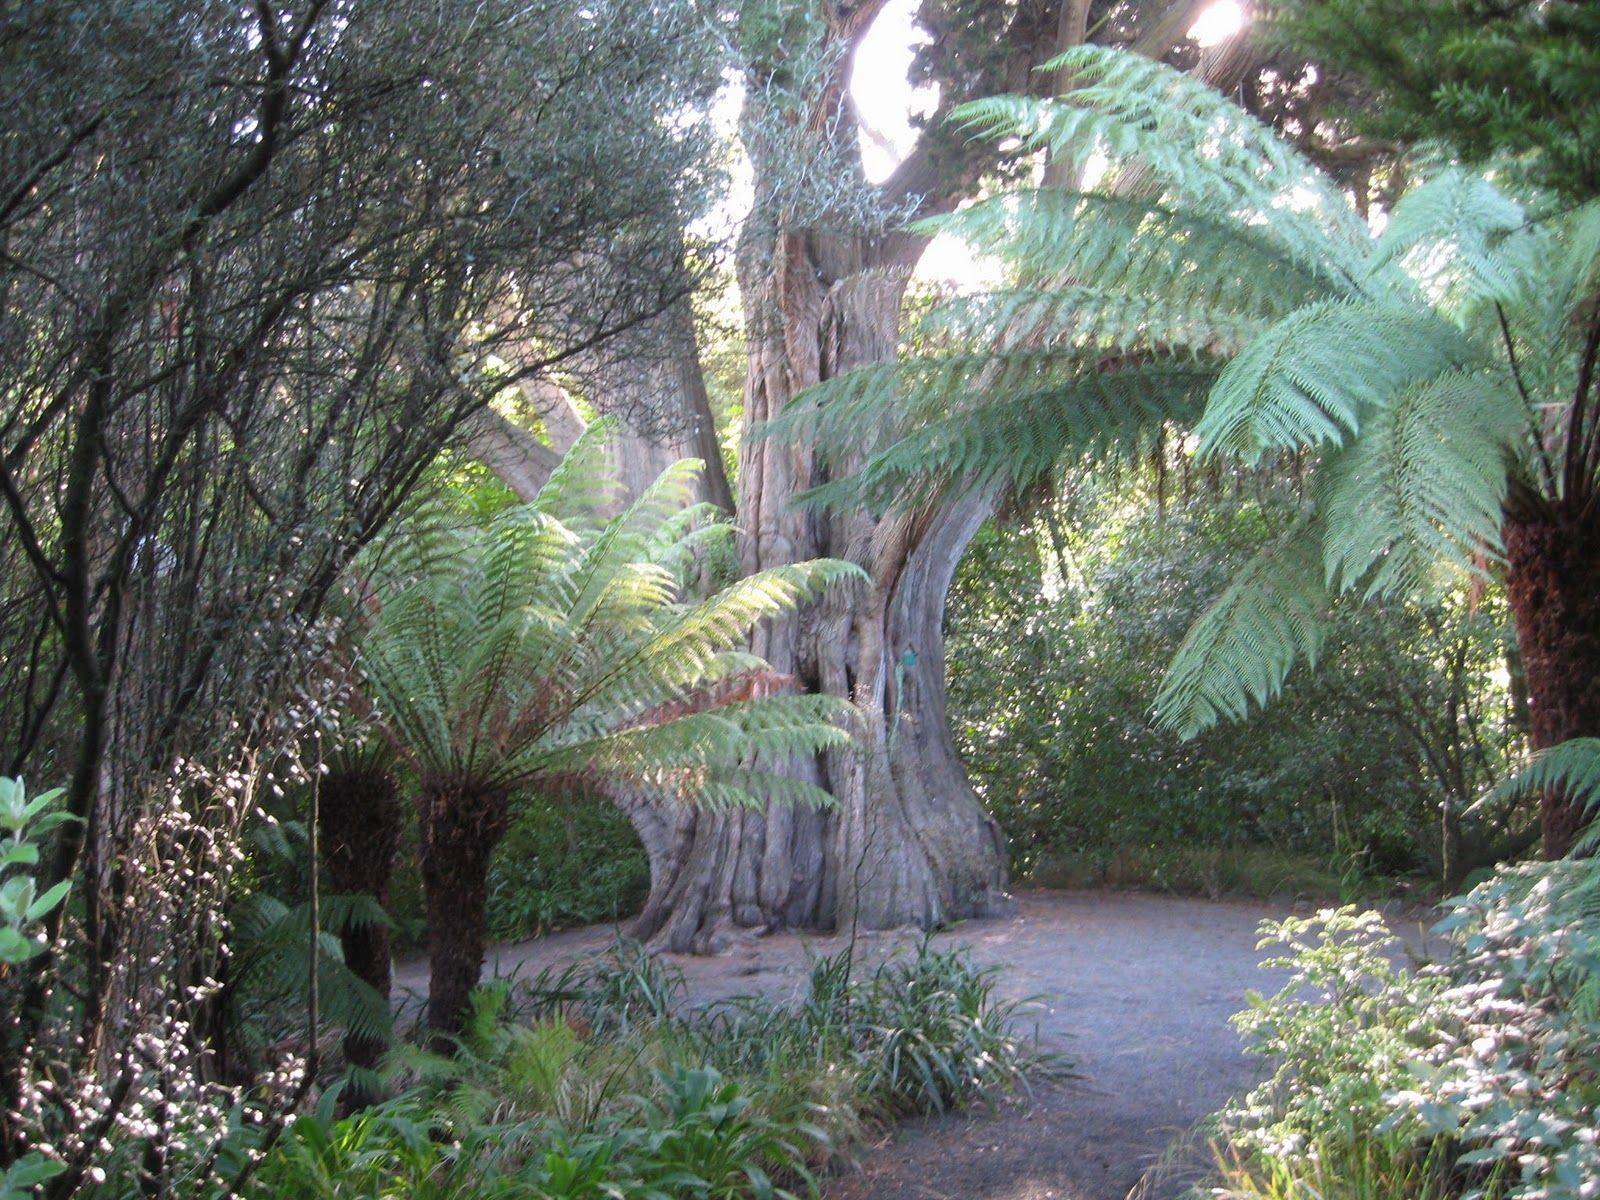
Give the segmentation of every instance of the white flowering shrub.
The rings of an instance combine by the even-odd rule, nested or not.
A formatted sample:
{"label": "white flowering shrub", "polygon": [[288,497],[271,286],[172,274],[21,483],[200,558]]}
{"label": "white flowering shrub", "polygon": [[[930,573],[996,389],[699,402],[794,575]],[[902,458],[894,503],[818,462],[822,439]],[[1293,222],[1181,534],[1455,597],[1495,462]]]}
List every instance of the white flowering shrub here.
{"label": "white flowering shrub", "polygon": [[1448,984],[1432,1001],[1437,1035],[1424,1060],[1413,1067],[1414,1082],[1390,1098],[1396,1114],[1458,1141],[1465,1148],[1458,1161],[1503,1182],[1503,1195],[1521,1200],[1592,1200],[1600,1195],[1600,868],[1594,860],[1568,860],[1505,869],[1456,902],[1441,928],[1451,933],[1452,953],[1436,972]]}
{"label": "white flowering shrub", "polygon": [[1281,946],[1285,952],[1264,962],[1266,966],[1289,970],[1289,980],[1269,999],[1252,992],[1248,1009],[1233,1018],[1252,1051],[1273,1061],[1274,1073],[1224,1116],[1237,1148],[1269,1158],[1288,1160],[1319,1153],[1318,1144],[1329,1138],[1352,1142],[1375,1132],[1391,1118],[1390,1094],[1411,1082],[1409,1069],[1433,1041],[1432,1005],[1443,984],[1399,966],[1402,947],[1380,915],[1348,907],[1263,925],[1260,947]]}
{"label": "white flowering shrub", "polygon": [[[231,1022],[230,995],[239,991],[241,930],[228,922],[229,901],[249,886],[247,830],[263,824],[265,799],[306,785],[321,761],[321,742],[338,726],[346,679],[337,671],[317,669],[333,632],[308,629],[304,682],[249,726],[239,725],[236,744],[218,767],[182,758],[142,790],[121,840],[118,883],[125,922],[113,954],[96,955],[75,912],[48,948],[36,922],[67,894],[59,885],[37,896],[23,870],[43,857],[42,835],[59,823],[46,796],[27,800],[18,784],[0,790],[0,902],[24,921],[22,949],[6,938],[0,944],[29,964],[52,963],[38,1002],[49,1015],[22,1038],[17,1021],[4,1021],[5,1124],[20,1157],[0,1179],[0,1200],[57,1200],[68,1196],[112,1200],[144,1195],[222,1196],[235,1178],[246,1178],[317,1082],[319,1009],[302,1013],[294,1036],[244,1057]],[[0,959],[0,1013],[14,1014],[22,1002]]]}
{"label": "white flowering shrub", "polygon": [[1288,952],[1267,962],[1291,972],[1285,987],[1268,1000],[1253,995],[1250,1008],[1234,1019],[1253,1049],[1275,1063],[1271,1077],[1220,1116],[1230,1147],[1219,1196],[1350,1195],[1463,1200],[1593,1200],[1600,1195],[1600,865],[1593,859],[1504,868],[1469,894],[1449,903],[1450,913],[1437,927],[1449,947],[1440,960],[1415,970],[1400,965],[1403,948],[1379,915],[1346,908],[1264,925],[1262,945],[1281,944]]}

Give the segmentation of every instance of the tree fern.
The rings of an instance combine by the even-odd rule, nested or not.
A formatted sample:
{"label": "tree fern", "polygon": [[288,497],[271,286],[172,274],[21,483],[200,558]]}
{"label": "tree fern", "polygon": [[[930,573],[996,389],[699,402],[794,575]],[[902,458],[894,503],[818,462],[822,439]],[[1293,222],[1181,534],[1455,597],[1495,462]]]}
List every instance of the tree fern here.
{"label": "tree fern", "polygon": [[1569,740],[1535,753],[1524,767],[1496,787],[1485,802],[1508,799],[1527,794],[1551,791],[1563,793],[1586,812],[1591,822],[1576,846],[1580,854],[1595,854],[1600,848],[1600,798],[1600,737],[1583,737]]}
{"label": "tree fern", "polygon": [[699,465],[679,462],[609,521],[593,516],[604,427],[589,430],[537,498],[445,543],[430,532],[431,553],[395,557],[405,570],[373,579],[376,613],[360,638],[360,664],[378,725],[417,777],[422,795],[423,872],[434,944],[429,1023],[446,1032],[458,1022],[482,957],[484,883],[490,851],[504,831],[511,803],[522,793],[569,800],[756,806],[771,802],[826,802],[826,796],[761,768],[848,744],[849,705],[827,697],[795,695],[793,684],[745,648],[753,626],[862,575],[858,568],[835,560],[795,564],[757,573],[699,599],[682,586],[687,548],[703,536],[684,515]]}
{"label": "tree fern", "polygon": [[1431,184],[1404,194],[1394,206],[1383,234],[1377,239],[1367,265],[1371,275],[1417,250],[1434,251],[1446,246],[1450,253],[1437,256],[1437,261],[1468,272],[1485,283],[1511,290],[1518,273],[1507,271],[1500,252],[1504,237],[1523,227],[1527,219],[1522,206],[1496,188],[1480,174],[1452,167],[1433,180]]}
{"label": "tree fern", "polygon": [[1513,491],[1593,512],[1600,460],[1600,418],[1572,420],[1600,277],[1600,203],[1534,219],[1479,172],[1448,168],[1407,193],[1377,237],[1338,186],[1269,129],[1196,80],[1132,54],[1086,45],[1056,62],[1074,86],[1064,98],[997,97],[965,106],[956,117],[978,136],[1015,140],[1065,160],[1109,159],[1103,183],[1091,190],[1021,187],[920,225],[920,232],[953,234],[1006,266],[1004,287],[943,302],[920,325],[910,359],[851,372],[812,389],[769,427],[773,436],[804,434],[837,451],[840,470],[811,502],[919,505],[950,489],[1020,490],[1087,454],[1134,452],[1167,425],[1192,432],[1203,456],[1256,463],[1295,454],[1311,462],[1316,531],[1265,551],[1192,631],[1160,692],[1161,720],[1190,733],[1270,699],[1295,661],[1314,658],[1326,601],[1351,587],[1371,596],[1428,582],[1439,562],[1474,570],[1499,560],[1504,506]]}

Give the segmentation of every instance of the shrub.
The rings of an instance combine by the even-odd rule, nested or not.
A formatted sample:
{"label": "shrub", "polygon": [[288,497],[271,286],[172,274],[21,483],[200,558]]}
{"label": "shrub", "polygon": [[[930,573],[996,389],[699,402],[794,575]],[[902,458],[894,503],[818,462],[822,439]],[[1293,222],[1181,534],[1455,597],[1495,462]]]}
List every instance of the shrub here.
{"label": "shrub", "polygon": [[1281,945],[1287,953],[1265,960],[1264,966],[1289,970],[1289,980],[1271,999],[1252,993],[1249,1007],[1234,1019],[1252,1052],[1272,1060],[1275,1072],[1228,1114],[1236,1149],[1284,1164],[1318,1160],[1333,1143],[1363,1155],[1391,1118],[1390,1094],[1409,1083],[1409,1068],[1435,1036],[1431,1004],[1440,984],[1396,964],[1402,948],[1379,914],[1348,907],[1263,925],[1262,947]]}
{"label": "shrub", "polygon": [[[1497,590],[1375,607],[1335,606],[1328,653],[1318,671],[1290,680],[1276,703],[1247,722],[1218,725],[1187,741],[1160,727],[1151,714],[1153,683],[1209,600],[1226,588],[1266,531],[1292,521],[1298,504],[1292,479],[1265,473],[1240,497],[1199,481],[1160,505],[1149,482],[1101,470],[1086,472],[1068,493],[1038,505],[1029,524],[981,529],[957,573],[949,608],[950,707],[956,744],[985,803],[1009,835],[1014,875],[1032,882],[1100,883],[1103,874],[1178,892],[1257,891],[1255,863],[1231,871],[1228,857],[1255,852],[1299,860],[1294,875],[1324,877],[1283,880],[1285,893],[1348,899],[1341,876],[1462,875],[1508,854],[1531,821],[1527,805],[1485,805],[1468,819],[1463,810],[1498,777],[1517,738],[1507,686],[1504,602]],[[1180,861],[1204,850],[1218,855],[1217,870]]]}
{"label": "shrub", "polygon": [[1378,916],[1345,909],[1264,927],[1270,941],[1283,942],[1292,953],[1271,963],[1291,969],[1288,985],[1270,1000],[1257,999],[1237,1021],[1257,1050],[1277,1063],[1273,1077],[1223,1114],[1225,1196],[1495,1200],[1590,1200],[1600,1177],[1600,868],[1592,859],[1503,868],[1451,906],[1439,929],[1449,940],[1442,960],[1414,971],[1396,965],[1398,946]]}
{"label": "shrub", "polygon": [[648,861],[627,819],[610,804],[555,805],[533,798],[520,811],[493,859],[488,882],[487,915],[490,935],[497,940],[518,940],[573,926],[618,920],[636,913],[649,887]]}

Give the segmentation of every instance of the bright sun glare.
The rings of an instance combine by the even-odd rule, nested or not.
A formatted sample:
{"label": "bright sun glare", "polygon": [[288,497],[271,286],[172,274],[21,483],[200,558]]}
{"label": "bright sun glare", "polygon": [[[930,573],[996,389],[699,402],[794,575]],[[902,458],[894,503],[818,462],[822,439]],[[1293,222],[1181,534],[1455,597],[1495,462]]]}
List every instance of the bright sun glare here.
{"label": "bright sun glare", "polygon": [[1189,31],[1195,42],[1204,47],[1216,45],[1237,33],[1243,28],[1246,18],[1245,6],[1237,0],[1218,0],[1201,14]]}
{"label": "bright sun glare", "polygon": [[[912,89],[906,78],[917,42],[925,37],[914,23],[918,0],[889,0],[858,50],[851,86],[862,125],[863,161],[869,177],[876,182],[888,178],[917,137],[911,114],[930,111],[938,99],[931,89]],[[931,245],[917,271],[925,278],[956,283],[980,282],[993,274],[993,264],[979,264],[965,246],[943,236]],[[1246,5],[1240,0],[1217,0],[1204,9],[1190,29],[1190,35],[1199,45],[1207,47],[1221,43],[1241,30],[1248,19]]]}

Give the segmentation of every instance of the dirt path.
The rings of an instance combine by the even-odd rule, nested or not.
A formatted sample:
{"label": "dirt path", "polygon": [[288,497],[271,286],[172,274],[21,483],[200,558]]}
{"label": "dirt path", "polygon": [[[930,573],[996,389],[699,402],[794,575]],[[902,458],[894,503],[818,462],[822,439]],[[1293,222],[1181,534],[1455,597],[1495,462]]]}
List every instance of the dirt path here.
{"label": "dirt path", "polygon": [[[998,1113],[912,1122],[865,1156],[861,1170],[830,1183],[827,1200],[1123,1200],[1172,1140],[1253,1080],[1258,1065],[1245,1057],[1227,1018],[1243,1006],[1247,990],[1274,987],[1255,947],[1257,922],[1286,913],[1285,907],[1249,902],[1217,902],[1132,894],[1038,892],[1021,895],[1014,917],[968,922],[938,938],[968,944],[982,961],[1006,965],[1004,988],[1013,995],[1041,997],[1040,1034],[1047,1045],[1068,1055],[1081,1078],[1039,1091]],[[804,987],[807,946],[828,953],[840,940],[784,934],[750,941],[717,958],[677,958],[696,1002],[756,991],[787,995]],[[497,949],[490,970],[525,973],[598,951],[612,938],[610,930],[590,928]],[[397,972],[397,984],[414,991],[425,987],[425,966],[408,963]],[[1161,1200],[1182,1190],[1178,1180],[1167,1180],[1139,1194]],[[884,945],[906,935],[889,934],[876,940]]]}

